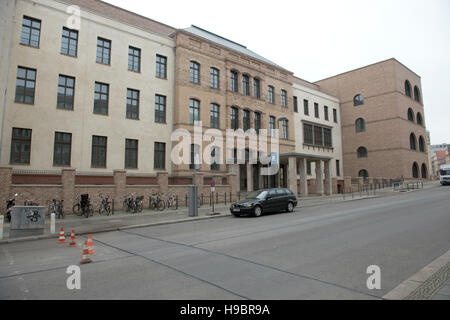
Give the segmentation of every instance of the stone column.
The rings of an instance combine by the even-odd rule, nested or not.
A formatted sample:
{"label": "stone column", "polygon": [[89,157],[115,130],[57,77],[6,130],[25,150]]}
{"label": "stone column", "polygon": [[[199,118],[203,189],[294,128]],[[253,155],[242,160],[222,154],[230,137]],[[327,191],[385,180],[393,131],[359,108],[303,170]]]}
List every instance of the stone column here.
{"label": "stone column", "polygon": [[301,158],[303,159],[300,159],[299,167],[300,181],[300,195],[303,196],[308,196],[307,174],[307,162],[306,158]]}
{"label": "stone column", "polygon": [[287,179],[288,187],[296,196],[298,192],[297,187],[297,166],[296,157],[289,157],[288,162],[289,160],[288,167],[288,174]]}
{"label": "stone column", "polygon": [[159,190],[161,194],[165,194],[168,193],[168,172],[157,172],[157,183],[159,186]]}
{"label": "stone column", "polygon": [[[62,169],[61,177],[62,185],[62,199],[64,202],[64,213],[69,214],[67,213],[72,213],[72,205],[74,204],[75,198],[75,176],[76,172],[75,169]],[[92,195],[90,197],[92,200]]]}
{"label": "stone column", "polygon": [[254,190],[253,185],[253,165],[249,163],[247,165],[246,163],[247,171],[247,191],[250,192]]}
{"label": "stone column", "polygon": [[332,193],[332,183],[330,165],[331,160],[326,160],[328,161],[324,161],[324,168],[325,182],[325,186],[324,184],[325,189],[324,191],[326,195],[331,195]]}
{"label": "stone column", "polygon": [[231,164],[230,167],[230,173],[235,175],[235,181],[233,186],[232,184],[232,189],[236,191],[233,192],[237,192],[240,191],[240,175],[239,164]]}
{"label": "stone column", "polygon": [[125,198],[126,194],[126,171],[124,170],[115,170],[113,171],[114,177],[114,183],[115,187],[114,196],[114,203],[115,209],[119,210],[124,209],[123,206],[123,202]]}
{"label": "stone column", "polygon": [[260,190],[264,188],[264,178],[264,177],[266,177],[261,174],[262,172],[262,168],[264,168],[260,166],[258,170],[259,170],[259,188]]}
{"label": "stone column", "polygon": [[6,201],[10,199],[12,195],[10,194],[11,192],[12,176],[12,168],[6,167],[0,167],[0,208],[1,212],[0,214],[6,212]]}
{"label": "stone column", "polygon": [[323,196],[324,192],[323,173],[323,164],[322,160],[319,160],[315,162],[316,166],[316,193]]}

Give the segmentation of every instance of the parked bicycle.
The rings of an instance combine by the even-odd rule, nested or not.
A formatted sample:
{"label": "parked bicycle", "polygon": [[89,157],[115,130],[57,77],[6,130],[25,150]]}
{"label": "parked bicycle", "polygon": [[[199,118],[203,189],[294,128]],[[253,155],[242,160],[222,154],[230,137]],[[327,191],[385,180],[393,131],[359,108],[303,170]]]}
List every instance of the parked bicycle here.
{"label": "parked bicycle", "polygon": [[173,210],[177,210],[178,208],[178,200],[177,196],[170,194],[167,195],[167,200],[166,202],[168,210],[170,207]]}
{"label": "parked bicycle", "polygon": [[105,213],[108,217],[111,212],[111,203],[109,200],[109,195],[104,196],[100,195],[101,201],[100,206],[98,211],[100,215],[101,214]]}
{"label": "parked bicycle", "polygon": [[153,194],[150,203],[150,209],[162,211],[165,209],[165,202],[161,199],[161,195],[159,194]]}
{"label": "parked bicycle", "polygon": [[51,200],[49,205],[48,208],[48,214],[55,213],[57,219],[64,219],[65,217],[65,215],[63,209],[63,200],[58,200],[54,199],[52,200]]}
{"label": "parked bicycle", "polygon": [[126,211],[127,212],[135,213],[140,212],[142,212],[143,208],[143,202],[144,196],[140,196],[135,198],[134,195],[130,195],[132,196],[127,196],[127,198],[125,199],[123,204]]}

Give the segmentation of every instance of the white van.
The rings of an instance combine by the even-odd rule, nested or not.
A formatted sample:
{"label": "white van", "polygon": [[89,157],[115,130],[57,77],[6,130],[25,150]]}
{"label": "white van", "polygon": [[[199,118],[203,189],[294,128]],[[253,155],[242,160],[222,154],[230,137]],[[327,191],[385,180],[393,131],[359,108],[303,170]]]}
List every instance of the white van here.
{"label": "white van", "polygon": [[440,168],[440,181],[441,185],[443,185],[450,184],[450,164],[445,164],[447,165],[441,165]]}

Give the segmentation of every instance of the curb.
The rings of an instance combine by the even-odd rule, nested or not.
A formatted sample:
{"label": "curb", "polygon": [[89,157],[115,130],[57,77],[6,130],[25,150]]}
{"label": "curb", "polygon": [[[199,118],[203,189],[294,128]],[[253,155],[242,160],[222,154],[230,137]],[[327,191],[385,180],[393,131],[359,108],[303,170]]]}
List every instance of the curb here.
{"label": "curb", "polygon": [[[149,223],[134,225],[119,227],[115,227],[109,228],[107,227],[103,228],[99,227],[98,229],[91,231],[84,231],[75,233],[78,235],[82,235],[100,233],[118,231],[144,227],[171,224],[193,221],[196,221],[209,219],[228,216],[231,216],[231,213],[223,213],[219,214],[203,216],[187,218],[175,220],[171,220]],[[35,236],[25,237],[19,238],[15,238],[0,240],[0,244],[6,244],[18,242],[23,242],[37,240],[42,240],[47,239],[58,238],[60,234],[54,233],[56,234],[50,234]]]}
{"label": "curb", "polygon": [[443,255],[439,257],[412,276],[406,280],[382,297],[383,299],[392,300],[425,300],[429,299],[443,286],[450,277],[450,250]]}

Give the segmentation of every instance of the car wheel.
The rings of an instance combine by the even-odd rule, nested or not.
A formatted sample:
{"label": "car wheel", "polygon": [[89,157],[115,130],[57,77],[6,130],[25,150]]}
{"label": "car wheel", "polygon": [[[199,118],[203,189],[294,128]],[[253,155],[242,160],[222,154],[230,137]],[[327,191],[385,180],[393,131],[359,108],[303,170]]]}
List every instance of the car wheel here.
{"label": "car wheel", "polygon": [[262,208],[260,206],[256,206],[254,209],[254,216],[256,217],[260,217],[262,213]]}
{"label": "car wheel", "polygon": [[287,212],[293,212],[294,208],[294,206],[292,202],[289,202],[287,208]]}

